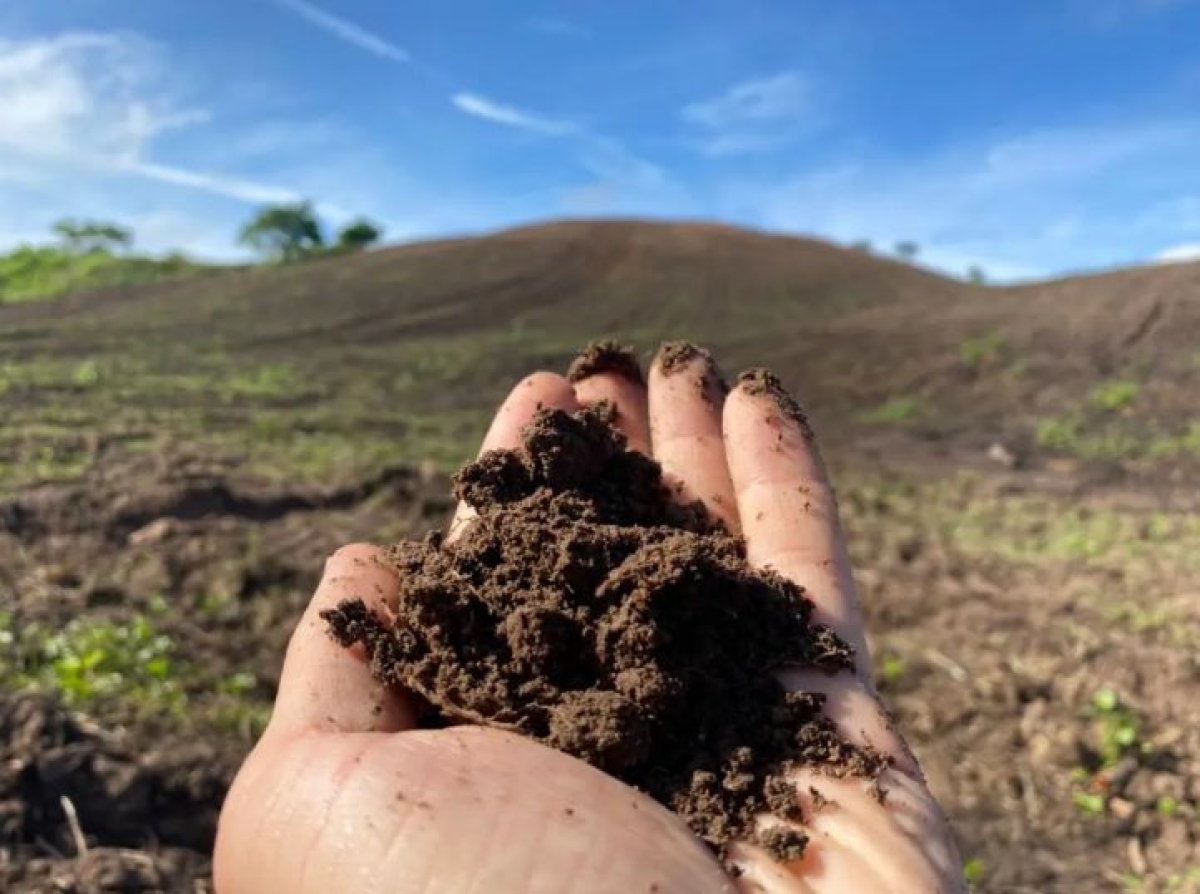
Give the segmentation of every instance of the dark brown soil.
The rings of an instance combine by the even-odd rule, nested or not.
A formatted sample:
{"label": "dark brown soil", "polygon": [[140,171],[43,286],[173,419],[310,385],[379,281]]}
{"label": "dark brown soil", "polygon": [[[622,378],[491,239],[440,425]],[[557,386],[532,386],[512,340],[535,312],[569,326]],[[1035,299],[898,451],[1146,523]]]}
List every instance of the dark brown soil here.
{"label": "dark brown soil", "polygon": [[[84,892],[182,890],[208,873],[208,852],[215,830],[218,812],[237,761],[220,757],[216,748],[203,742],[148,749],[124,737],[85,724],[45,697],[0,692],[0,842],[23,857],[15,864],[0,857],[0,890],[47,890]],[[82,850],[71,828],[72,822],[84,841]],[[77,857],[71,862],[62,861],[62,854]],[[87,840],[104,843],[93,848]]]}
{"label": "dark brown soil", "polygon": [[[771,572],[750,569],[741,544],[688,506],[683,512],[670,498],[656,463],[628,449],[603,408],[576,414],[544,410],[527,430],[521,450],[493,452],[465,468],[457,478],[457,493],[480,513],[461,538],[449,544],[436,534],[421,542],[403,541],[390,551],[402,584],[395,620],[382,620],[356,600],[325,614],[334,636],[344,645],[365,644],[376,677],[422,695],[431,707],[427,724],[476,723],[515,731],[576,756],[650,794],[682,817],[698,835],[718,850],[736,837],[753,836],[754,816],[766,810],[794,818],[797,798],[785,780],[789,768],[804,764],[835,775],[875,776],[887,763],[881,755],[846,742],[822,711],[823,695],[785,691],[772,672],[786,663],[835,673],[853,667],[853,652],[828,629],[810,622],[811,603],[797,586]],[[782,858],[796,858],[803,848],[803,837],[775,833],[758,839]]]}
{"label": "dark brown soil", "polygon": [[643,374],[637,359],[633,352],[613,340],[604,340],[590,343],[585,350],[572,361],[567,372],[567,378],[574,383],[601,373],[611,373],[641,384],[644,380]]}

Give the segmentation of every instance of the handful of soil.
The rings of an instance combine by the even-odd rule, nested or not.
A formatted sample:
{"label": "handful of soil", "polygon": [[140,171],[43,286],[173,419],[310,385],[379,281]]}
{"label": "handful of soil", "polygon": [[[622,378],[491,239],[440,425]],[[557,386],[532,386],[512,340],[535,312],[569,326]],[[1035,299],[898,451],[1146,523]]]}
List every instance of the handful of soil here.
{"label": "handful of soil", "polygon": [[886,759],[846,742],[822,711],[823,695],[785,691],[772,672],[786,664],[833,672],[852,667],[852,650],[828,629],[810,622],[811,604],[799,587],[776,574],[749,567],[742,542],[710,520],[701,506],[682,506],[670,493],[655,462],[629,449],[611,423],[612,409],[602,406],[574,414],[543,410],[527,430],[520,450],[492,452],[463,468],[455,479],[456,494],[479,512],[459,539],[448,543],[438,534],[394,546],[389,554],[400,575],[400,596],[395,618],[380,618],[356,600],[324,614],[333,636],[343,645],[364,644],[376,678],[424,697],[427,726],[472,723],[513,731],[582,759],[647,793],[671,809],[718,852],[738,837],[756,840],[784,860],[801,856],[805,836],[778,828],[756,839],[753,818],[763,812],[797,820],[800,806],[786,774],[794,766],[814,766],[829,774],[876,776]]}

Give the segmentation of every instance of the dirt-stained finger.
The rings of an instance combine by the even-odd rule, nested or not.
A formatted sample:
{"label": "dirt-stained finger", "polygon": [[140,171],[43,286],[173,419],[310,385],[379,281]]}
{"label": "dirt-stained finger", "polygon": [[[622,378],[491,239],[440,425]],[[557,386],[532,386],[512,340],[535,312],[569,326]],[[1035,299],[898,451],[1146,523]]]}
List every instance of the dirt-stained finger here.
{"label": "dirt-stained finger", "polygon": [[603,402],[609,402],[616,410],[615,425],[626,437],[631,448],[649,455],[651,450],[647,389],[639,364],[632,352],[612,340],[592,343],[571,363],[567,376],[573,386],[579,406],[588,406]]}
{"label": "dirt-stained finger", "polygon": [[289,642],[268,734],[295,734],[310,731],[368,732],[392,732],[411,728],[414,722],[412,707],[403,695],[385,688],[372,677],[362,649],[346,649],[332,639],[322,613],[348,600],[361,599],[371,610],[385,615],[394,609],[399,589],[397,575],[380,548],[362,543],[340,548],[327,562],[323,578]]}
{"label": "dirt-stained finger", "polygon": [[725,402],[724,419],[726,449],[750,563],[759,567],[771,567],[803,587],[816,606],[814,620],[828,625],[855,648],[857,671],[867,680],[870,668],[861,613],[855,593],[849,559],[833,492],[806,417],[778,379],[764,369],[745,373]]}
{"label": "dirt-stained finger", "polygon": [[650,426],[654,457],[662,465],[665,481],[677,489],[680,499],[700,501],[733,532],[739,531],[736,503],[725,454],[721,415],[727,389],[710,353],[687,342],[670,342],[661,347],[651,368],[649,379]]}

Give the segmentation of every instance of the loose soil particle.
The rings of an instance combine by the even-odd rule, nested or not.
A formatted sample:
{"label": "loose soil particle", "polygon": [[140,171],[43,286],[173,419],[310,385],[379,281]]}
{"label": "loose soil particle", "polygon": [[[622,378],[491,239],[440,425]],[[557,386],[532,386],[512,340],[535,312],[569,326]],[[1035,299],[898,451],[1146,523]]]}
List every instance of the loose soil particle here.
{"label": "loose soil particle", "polygon": [[657,357],[657,362],[664,376],[671,377],[684,372],[698,363],[700,374],[697,380],[697,387],[702,397],[713,406],[719,406],[728,393],[729,388],[709,351],[687,341],[671,341],[661,345]]}
{"label": "loose soil particle", "polygon": [[764,368],[755,368],[741,373],[738,379],[738,386],[751,396],[767,397],[774,401],[783,415],[797,424],[806,438],[811,439],[813,435],[807,416],[799,404],[775,374]]}
{"label": "loose soil particle", "polygon": [[754,817],[765,812],[787,822],[801,818],[797,798],[787,773],[795,766],[810,766],[832,775],[875,778],[887,763],[880,754],[847,742],[824,712],[821,693],[785,691],[772,672],[786,663],[836,673],[853,667],[853,651],[829,629],[810,622],[811,604],[799,587],[771,571],[754,570],[746,563],[744,546],[695,506],[680,506],[663,485],[659,465],[626,446],[604,406],[578,412],[542,411],[526,431],[520,450],[492,452],[465,467],[456,478],[456,493],[478,511],[478,518],[452,544],[433,533],[422,542],[401,542],[389,552],[402,584],[395,620],[378,618],[360,601],[348,601],[323,616],[341,645],[364,644],[376,678],[419,694],[428,704],[425,726],[472,723],[514,731],[578,757],[647,793],[671,809],[719,853],[734,839],[753,839],[783,860],[802,854],[805,837],[783,826],[756,835]]}

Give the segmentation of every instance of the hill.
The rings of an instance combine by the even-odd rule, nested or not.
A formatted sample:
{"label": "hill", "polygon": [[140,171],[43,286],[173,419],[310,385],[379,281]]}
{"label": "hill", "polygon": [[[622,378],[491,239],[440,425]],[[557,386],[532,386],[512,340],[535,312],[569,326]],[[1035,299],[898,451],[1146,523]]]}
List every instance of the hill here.
{"label": "hill", "polygon": [[159,284],[80,294],[48,306],[0,307],[0,405],[11,421],[0,444],[1,480],[29,481],[27,432],[38,429],[39,464],[50,473],[86,462],[85,427],[93,442],[144,446],[167,433],[220,453],[232,452],[266,469],[286,468],[318,480],[400,459],[456,463],[509,383],[534,366],[561,368],[583,341],[612,334],[647,351],[665,337],[688,337],[712,346],[733,370],[750,363],[772,365],[803,397],[826,433],[840,442],[902,453],[912,444],[973,463],[990,448],[1034,465],[1054,456],[1101,473],[1174,467],[1190,474],[1200,453],[1200,419],[1186,386],[1200,366],[1194,347],[1200,328],[1200,265],[1150,268],[1014,288],[980,287],[946,279],[912,266],[819,242],[708,225],[579,221],[525,228],[479,238],[431,242],[288,267],[254,268]]}

